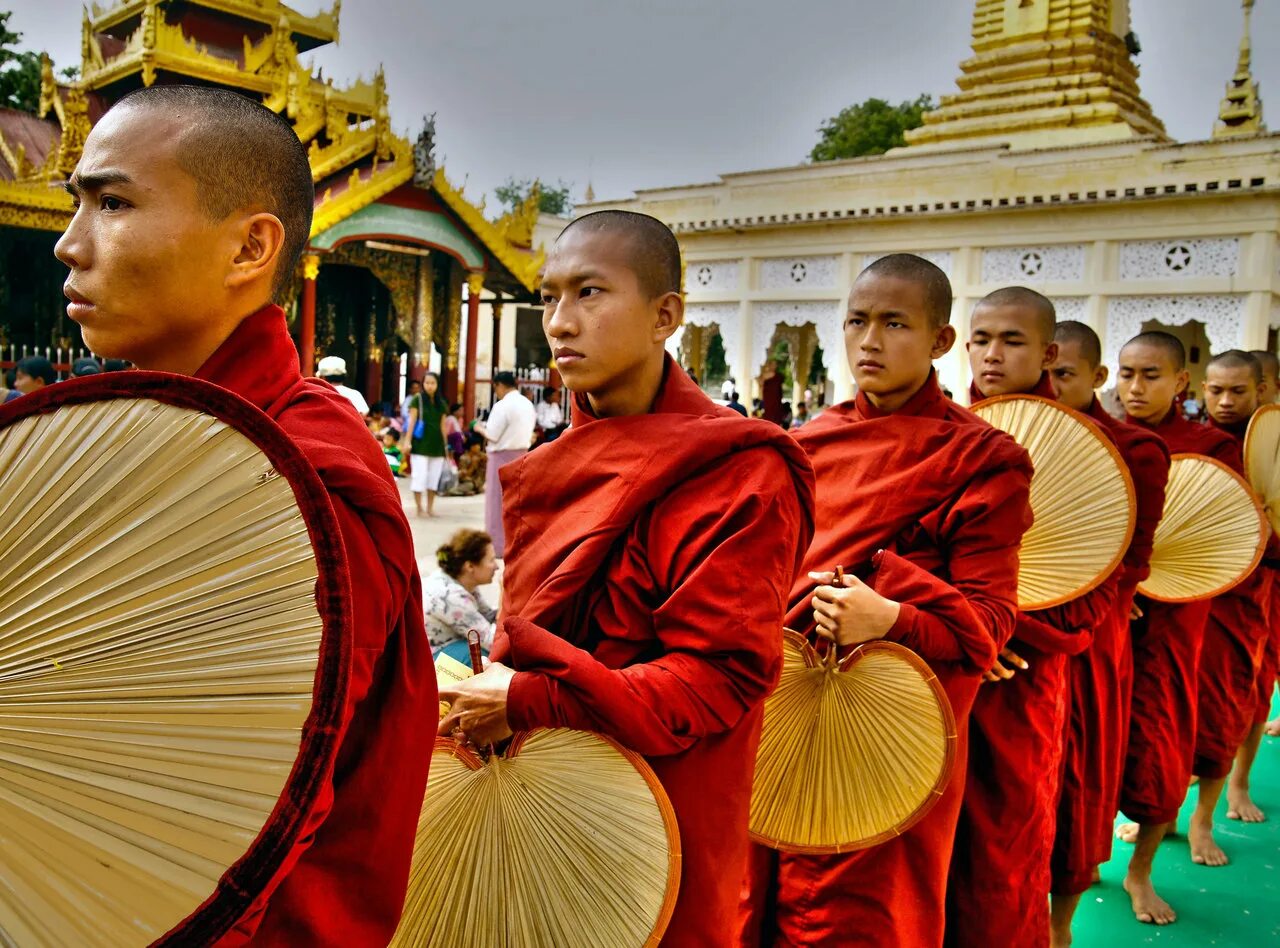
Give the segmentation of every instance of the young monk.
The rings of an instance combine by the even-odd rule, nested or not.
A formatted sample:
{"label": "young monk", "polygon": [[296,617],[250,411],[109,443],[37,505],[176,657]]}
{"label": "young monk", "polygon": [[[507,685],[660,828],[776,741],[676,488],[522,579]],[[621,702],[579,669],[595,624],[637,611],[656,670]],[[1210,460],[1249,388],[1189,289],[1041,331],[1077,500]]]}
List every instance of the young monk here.
{"label": "young monk", "polygon": [[[1027,453],[1011,439],[943,396],[931,364],[955,344],[950,283],[938,267],[914,255],[896,254],[878,260],[861,273],[851,291],[845,323],[846,352],[859,392],[854,400],[832,408],[800,430],[797,438],[814,463],[818,479],[817,535],[805,559],[806,572],[791,589],[788,627],[850,646],[882,638],[901,643],[924,657],[945,687],[960,735],[957,767],[937,804],[923,819],[896,839],[856,853],[829,856],[791,855],[753,845],[752,864],[743,895],[740,944],[939,946],[943,940],[945,883],[964,778],[969,712],[983,673],[991,668],[1015,621],[1018,547],[1031,520],[1028,502],[1031,468]],[[833,585],[837,563],[849,570],[843,586]]]}
{"label": "young monk", "polygon": [[[1137,823],[1121,827],[1121,837],[1136,844],[1124,884],[1137,920],[1162,926],[1177,921],[1173,908],[1157,894],[1151,880],[1152,864],[1160,842],[1176,819],[1193,768],[1196,732],[1196,711],[1200,655],[1211,599],[1178,605],[1139,599],[1137,604],[1144,615],[1132,624],[1134,673],[1129,736],[1119,804],[1122,811]],[[1240,452],[1234,441],[1222,432],[1184,420],[1177,403],[1189,384],[1185,348],[1177,337],[1159,330],[1135,335],[1121,350],[1117,388],[1129,422],[1152,430],[1162,438],[1171,453],[1199,453],[1218,458],[1238,470],[1240,466]]]}
{"label": "young monk", "polygon": [[[1050,870],[1067,704],[1067,660],[1089,648],[1095,628],[1113,609],[1116,585],[1108,580],[1086,595],[1060,607],[1019,614],[1012,641],[1006,643],[975,702],[972,714],[969,767],[948,888],[948,945],[1041,946],[1050,940]],[[1059,354],[1054,335],[1056,316],[1050,300],[1025,287],[1007,287],[988,295],[974,309],[967,346],[974,382],[970,392],[973,404],[1003,394],[1031,394],[1053,399],[1056,395],[1048,370]]]}
{"label": "young monk", "polygon": [[[1189,832],[1193,862],[1210,866],[1224,866],[1229,859],[1213,836],[1213,815],[1227,778],[1254,725],[1268,650],[1273,572],[1261,566],[1248,579],[1214,600],[1205,633],[1199,680],[1195,774],[1199,778],[1198,801]],[[1251,416],[1257,410],[1265,382],[1259,361],[1249,353],[1231,349],[1213,357],[1207,365],[1203,389],[1210,426],[1232,437],[1241,449]],[[1280,559],[1280,550],[1273,537],[1266,552],[1270,564]],[[1247,771],[1251,760],[1244,763],[1244,797],[1236,803],[1249,805]],[[1260,811],[1247,815],[1260,820]]]}
{"label": "young monk", "polygon": [[[229,389],[266,412],[290,436],[320,473],[338,517],[350,578],[349,604],[356,633],[335,769],[315,777],[319,789],[291,838],[277,841],[289,855],[265,887],[242,892],[243,915],[219,944],[386,944],[401,913],[432,743],[420,724],[438,712],[411,534],[383,454],[347,401],[327,384],[302,378],[283,310],[271,301],[290,280],[309,237],[314,193],[306,152],[287,121],[240,95],[208,88],[157,85],[123,97],[93,128],[68,187],[77,209],[54,252],[71,269],[64,288],[70,317],[79,323],[93,352],[150,369],[197,377]],[[223,932],[206,932],[199,943],[213,943]]]}
{"label": "young monk", "polygon": [[673,234],[657,219],[629,212],[601,211],[576,220],[563,231],[547,259],[542,283],[543,327],[565,385],[574,392],[572,427],[558,439],[502,469],[508,544],[504,598],[493,662],[484,673],[441,693],[453,704],[440,733],[457,730],[479,745],[499,741],[517,730],[558,726],[601,732],[647,757],[671,799],[680,827],[683,878],[664,945],[729,946],[747,847],[748,805],[764,700],[781,671],[781,632],[786,596],[812,534],[813,474],[804,453],[776,426],[716,406],[665,352],[664,344],[683,320],[679,249]]}
{"label": "young monk", "polygon": [[1069,705],[1062,780],[1051,864],[1051,943],[1057,948],[1072,944],[1072,921],[1081,896],[1093,882],[1098,866],[1110,860],[1113,827],[1124,757],[1133,674],[1129,627],[1137,585],[1149,575],[1155,531],[1161,518],[1170,462],[1168,450],[1157,434],[1116,420],[1103,408],[1095,393],[1108,382],[1100,341],[1093,329],[1078,321],[1060,321],[1054,330],[1059,353],[1051,371],[1060,402],[1090,417],[1112,437],[1130,471],[1135,488],[1137,513],[1133,538],[1118,571],[1116,600],[1112,611],[1095,628],[1091,647],[1068,661]]}

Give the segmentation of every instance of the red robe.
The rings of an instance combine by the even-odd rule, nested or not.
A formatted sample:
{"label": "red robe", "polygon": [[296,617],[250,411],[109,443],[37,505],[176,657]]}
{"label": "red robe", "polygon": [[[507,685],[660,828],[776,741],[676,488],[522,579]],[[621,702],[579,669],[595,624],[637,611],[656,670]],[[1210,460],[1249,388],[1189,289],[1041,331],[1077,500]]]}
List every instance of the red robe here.
{"label": "red robe", "polygon": [[[1226,777],[1254,721],[1260,676],[1269,644],[1271,578],[1268,569],[1259,568],[1243,582],[1213,600],[1205,631],[1198,684],[1197,731],[1193,774],[1208,779]],[[1238,449],[1242,449],[1246,425],[1228,428],[1210,421],[1210,427],[1232,438]],[[1268,548],[1269,557],[1274,560],[1278,552],[1274,537]]]}
{"label": "red robe", "polygon": [[1271,586],[1269,600],[1268,617],[1269,639],[1257,680],[1255,709],[1252,722],[1256,726],[1267,722],[1270,717],[1273,694],[1280,674],[1280,559],[1267,558],[1262,568],[1270,575]]}
{"label": "red robe", "polygon": [[[1010,438],[943,396],[934,376],[900,411],[886,415],[861,396],[828,410],[800,430],[797,439],[812,458],[819,483],[818,533],[805,559],[804,571],[829,570],[839,563],[867,579],[881,594],[902,604],[899,619],[886,638],[909,647],[926,660],[944,686],[955,715],[959,737],[956,769],[939,802],[922,820],[897,839],[851,854],[820,856],[779,853],[755,844],[743,896],[740,938],[741,944],[935,946],[942,944],[947,871],[964,782],[969,713],[983,672],[994,662],[999,644],[1008,640],[1016,620],[1017,550],[1031,519],[1028,502],[1031,467],[1027,453]],[[788,625],[798,631],[813,633],[812,582],[802,573],[791,592]]]}
{"label": "red robe", "polygon": [[[1095,628],[1114,610],[1117,583],[1110,577],[1094,590],[1058,607],[1020,613],[1009,648],[1029,663],[1028,671],[1017,670],[1012,679],[982,686],[972,711],[968,776],[952,860],[947,903],[947,944],[956,945],[1041,946],[1049,938],[1048,894],[1067,714],[1067,664],[1070,656],[1077,656],[1089,649]],[[1030,394],[1057,399],[1047,372]],[[976,405],[985,399],[973,386],[970,400]]]}
{"label": "red robe", "polygon": [[[1185,797],[1195,758],[1198,680],[1202,645],[1212,599],[1179,605],[1138,598],[1145,617],[1131,623],[1134,673],[1129,736],[1118,808],[1133,820],[1150,825],[1173,822]],[[1240,448],[1228,434],[1184,420],[1175,409],[1156,426],[1127,419],[1159,434],[1172,454],[1197,453],[1217,458],[1238,471],[1241,467]]]}
{"label": "red robe", "polygon": [[283,428],[319,472],[336,512],[350,576],[354,635],[347,701],[335,770],[323,780],[299,841],[277,874],[219,945],[385,945],[398,924],[408,879],[414,836],[424,792],[438,706],[430,647],[425,634],[420,585],[409,526],[383,454],[348,401],[327,383],[303,378],[282,310],[270,305],[244,321],[197,373],[198,377],[227,388],[259,407]]}
{"label": "red robe", "polygon": [[793,440],[776,426],[716,407],[669,357],[663,386],[649,415],[597,419],[581,397],[574,399],[572,429],[502,470],[508,547],[502,615],[493,657],[517,669],[508,695],[508,719],[512,728],[568,727],[607,734],[646,757],[667,791],[679,822],[683,863],[679,897],[663,944],[695,946],[729,945],[746,848],[749,799],[764,702],[781,670],[781,629],[787,594],[812,533],[813,470]]}

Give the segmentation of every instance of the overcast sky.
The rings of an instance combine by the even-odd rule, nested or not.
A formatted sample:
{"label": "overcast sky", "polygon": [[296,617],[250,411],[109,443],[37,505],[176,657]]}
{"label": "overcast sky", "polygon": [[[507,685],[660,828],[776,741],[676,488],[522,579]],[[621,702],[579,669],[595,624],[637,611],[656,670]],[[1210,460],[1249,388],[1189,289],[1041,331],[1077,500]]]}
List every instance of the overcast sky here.
{"label": "overcast sky", "polygon": [[[959,61],[969,54],[971,2],[960,0],[559,0],[466,3],[437,0],[343,0],[340,44],[310,54],[340,84],[385,64],[395,125],[415,136],[424,113],[437,112],[439,150],[455,183],[469,176],[468,195],[477,198],[512,174],[569,182],[576,200],[591,179],[599,198],[627,196],[633,189],[713,180],[718,173],[792,164],[805,159],[823,119],[868,96],[896,101],[954,90]],[[1241,26],[1238,0],[1131,0],[1133,23],[1142,43],[1141,88],[1173,136],[1183,141],[1207,137],[1236,58]],[[24,46],[48,50],[59,67],[79,63],[81,0],[0,0],[15,9],[9,25],[24,34]],[[1254,15],[1254,65],[1274,126],[1280,128],[1280,0],[1260,0]],[[298,0],[297,9],[315,11],[318,0]]]}

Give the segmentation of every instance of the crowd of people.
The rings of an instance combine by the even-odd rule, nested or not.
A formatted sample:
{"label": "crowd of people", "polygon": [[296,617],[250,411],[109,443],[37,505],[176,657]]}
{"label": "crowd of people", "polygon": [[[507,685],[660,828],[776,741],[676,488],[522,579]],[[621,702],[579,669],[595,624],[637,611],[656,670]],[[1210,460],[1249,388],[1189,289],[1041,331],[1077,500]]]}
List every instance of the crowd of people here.
{"label": "crowd of people", "polygon": [[[59,381],[59,369],[49,358],[37,355],[23,357],[0,375],[0,404],[39,390]],[[132,364],[122,359],[99,359],[90,356],[76,359],[70,364],[67,378],[78,378],[109,372],[124,371],[132,368]]]}

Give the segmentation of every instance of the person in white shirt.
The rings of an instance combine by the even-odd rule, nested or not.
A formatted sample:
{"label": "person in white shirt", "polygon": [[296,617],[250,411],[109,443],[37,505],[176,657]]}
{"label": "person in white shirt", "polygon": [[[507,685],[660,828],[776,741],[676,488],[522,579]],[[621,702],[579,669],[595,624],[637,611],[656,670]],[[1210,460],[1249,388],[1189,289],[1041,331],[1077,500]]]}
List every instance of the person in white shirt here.
{"label": "person in white shirt", "polygon": [[505,553],[505,536],[503,531],[500,468],[526,454],[531,446],[537,421],[534,405],[519,392],[514,374],[508,370],[495,374],[494,385],[497,400],[490,412],[487,422],[476,424],[475,430],[487,439],[488,461],[485,489],[485,531],[491,535],[500,559]]}
{"label": "person in white shirt", "polygon": [[330,383],[348,400],[362,417],[367,417],[369,413],[369,407],[363,395],[357,390],[345,385],[347,370],[346,364],[343,358],[335,356],[327,356],[321,359],[317,367],[317,377]]}
{"label": "person in white shirt", "polygon": [[538,428],[543,432],[539,444],[556,440],[563,429],[564,423],[564,414],[561,404],[561,392],[557,389],[548,388],[544,390],[543,400],[536,407],[536,419]]}

